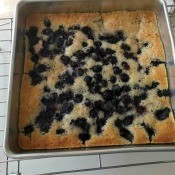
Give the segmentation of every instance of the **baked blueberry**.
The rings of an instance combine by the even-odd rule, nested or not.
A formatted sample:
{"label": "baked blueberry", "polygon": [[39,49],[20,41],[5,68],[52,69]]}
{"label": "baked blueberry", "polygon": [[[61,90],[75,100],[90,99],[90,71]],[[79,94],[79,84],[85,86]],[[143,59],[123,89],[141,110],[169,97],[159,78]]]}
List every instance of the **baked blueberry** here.
{"label": "baked blueberry", "polygon": [[111,64],[116,64],[118,62],[116,57],[114,56],[110,56],[106,58],[109,60],[110,60]]}
{"label": "baked blueberry", "polygon": [[74,55],[75,56],[80,60],[84,59],[85,57],[85,53],[81,50],[79,50],[75,52]]}
{"label": "baked blueberry", "polygon": [[49,130],[53,121],[54,114],[55,112],[53,109],[51,110],[47,108],[46,109],[45,111],[41,111],[38,116],[37,116],[35,121],[36,125],[37,126],[39,127],[41,131],[45,133],[49,132]]}
{"label": "baked blueberry", "polygon": [[121,76],[120,77],[123,82],[128,82],[130,78],[129,77],[127,74],[123,73],[119,75]]}
{"label": "baked blueberry", "polygon": [[55,40],[55,42],[58,48],[62,47],[64,43],[64,39],[61,37],[56,37]]}
{"label": "baked blueberry", "polygon": [[74,101],[74,102],[78,103],[82,102],[83,98],[83,95],[81,94],[75,94],[73,99]]}
{"label": "baked blueberry", "polygon": [[139,49],[138,47],[137,53],[139,56],[142,52],[140,48]]}
{"label": "baked blueberry", "polygon": [[164,95],[164,97],[171,96],[170,90],[168,89],[164,89],[162,90],[158,90],[157,93],[159,97],[163,97]]}
{"label": "baked blueberry", "polygon": [[58,121],[62,121],[64,116],[65,115],[60,113],[58,114],[57,112],[54,118],[55,119]]}
{"label": "baked blueberry", "polygon": [[101,72],[102,70],[102,66],[101,65],[97,65],[93,67],[92,70],[97,73],[97,72]]}
{"label": "baked blueberry", "polygon": [[33,54],[31,58],[32,62],[34,62],[36,65],[38,63],[39,57],[37,54],[34,54],[34,56]]}
{"label": "baked blueberry", "polygon": [[80,135],[79,133],[79,138],[83,143],[84,145],[85,143],[85,142],[91,138],[90,134],[88,133],[81,133]]}
{"label": "baked blueberry", "polygon": [[126,126],[128,126],[132,124],[134,120],[134,116],[132,115],[127,116],[123,121],[123,124]]}
{"label": "baked blueberry", "polygon": [[90,85],[92,81],[92,77],[88,76],[87,75],[84,79],[84,80],[88,86],[89,85]]}
{"label": "baked blueberry", "polygon": [[50,19],[46,18],[44,18],[44,25],[49,28],[51,26],[51,22]]}
{"label": "baked blueberry", "polygon": [[90,117],[95,118],[98,116],[98,111],[96,109],[92,108],[89,112]]}
{"label": "baked blueberry", "polygon": [[54,31],[50,28],[46,28],[42,30],[42,34],[47,35],[51,35],[53,32]]}
{"label": "baked blueberry", "polygon": [[30,125],[25,126],[23,132],[25,135],[31,135],[31,134],[34,130],[34,126],[32,124],[28,124]]}
{"label": "baked blueberry", "polygon": [[105,99],[103,100],[109,101],[113,99],[113,91],[109,90],[105,90],[102,94],[102,97]]}
{"label": "baked blueberry", "polygon": [[115,83],[117,79],[117,77],[115,76],[111,76],[110,82],[111,81],[113,83]]}
{"label": "baked blueberry", "polygon": [[167,107],[163,109],[161,109],[156,111],[155,114],[156,118],[160,121],[162,121],[168,118],[169,116],[169,114],[171,110]]}
{"label": "baked blueberry", "polygon": [[98,73],[94,75],[94,81],[99,83],[100,82],[102,81],[102,75]]}
{"label": "baked blueberry", "polygon": [[146,107],[141,105],[140,105],[136,107],[137,113],[142,115],[142,114],[146,112]]}
{"label": "baked blueberry", "polygon": [[89,46],[88,45],[86,42],[82,42],[82,46],[85,47]]}
{"label": "baked blueberry", "polygon": [[102,133],[102,128],[106,123],[106,119],[104,118],[97,118],[96,123],[96,128],[97,126],[96,131],[98,134]]}
{"label": "baked blueberry", "polygon": [[89,88],[90,92],[93,93],[100,93],[101,87],[100,86],[95,84],[91,84]]}
{"label": "baked blueberry", "polygon": [[35,50],[33,46],[29,46],[29,51],[33,56],[35,54]]}
{"label": "baked blueberry", "polygon": [[48,86],[45,86],[43,90],[45,91],[43,92],[50,92],[50,90]]}
{"label": "baked blueberry", "polygon": [[124,96],[123,94],[121,98],[123,103],[125,106],[126,106],[132,102],[132,100],[130,96],[126,94],[124,94]]}
{"label": "baked blueberry", "polygon": [[117,85],[115,85],[114,87],[113,85],[112,92],[113,90],[113,95],[116,96],[120,96],[120,95],[122,92],[122,88]]}
{"label": "baked blueberry", "polygon": [[131,49],[129,45],[127,44],[123,44],[121,45],[121,49],[123,49],[125,51],[130,51]]}
{"label": "baked blueberry", "polygon": [[122,90],[123,92],[127,92],[131,91],[131,89],[128,85],[124,85],[123,87],[122,85]]}
{"label": "baked blueberry", "polygon": [[94,39],[93,32],[91,28],[87,26],[84,26],[84,28],[83,26],[81,30],[88,38],[93,40]]}
{"label": "baked blueberry", "polygon": [[119,67],[115,67],[113,68],[114,74],[116,74],[117,75],[122,73],[122,71]]}
{"label": "baked blueberry", "polygon": [[29,30],[26,32],[26,35],[30,38],[31,37],[35,37],[37,35],[38,31],[38,27],[34,26],[30,26]]}
{"label": "baked blueberry", "polygon": [[42,64],[39,64],[35,69],[38,73],[42,73],[48,70],[49,69],[46,65]]}
{"label": "baked blueberry", "polygon": [[101,85],[102,83],[102,87],[107,87],[108,83],[108,81],[106,80],[102,80]]}
{"label": "baked blueberry", "polygon": [[66,41],[66,46],[68,47],[72,45],[73,44],[73,40],[74,39],[70,38]]}
{"label": "baked blueberry", "polygon": [[60,57],[62,58],[60,58],[63,64],[66,65],[70,64],[71,61],[69,57],[64,55],[62,56]]}
{"label": "baked blueberry", "polygon": [[105,101],[101,103],[101,109],[105,111],[112,110],[112,103],[108,101]]}
{"label": "baked blueberry", "polygon": [[103,58],[102,61],[103,65],[109,65],[109,60],[105,58]]}
{"label": "baked blueberry", "polygon": [[145,124],[145,123],[140,124],[143,126],[147,133],[149,137],[150,142],[152,141],[152,137],[156,134],[155,133],[154,129],[150,127],[150,126]]}
{"label": "baked blueberry", "polygon": [[109,48],[108,48],[105,50],[106,54],[111,55],[115,53],[116,53],[116,51]]}
{"label": "baked blueberry", "polygon": [[40,55],[43,57],[50,57],[51,55],[51,51],[47,49],[44,48],[40,50]]}
{"label": "baked blueberry", "polygon": [[124,69],[126,70],[130,70],[130,67],[128,63],[124,61],[121,63],[121,64]]}
{"label": "baked blueberry", "polygon": [[73,76],[77,77],[82,76],[83,76],[84,72],[84,70],[80,68],[76,69],[73,71]]}
{"label": "baked blueberry", "polygon": [[100,41],[95,41],[94,44],[97,48],[98,47],[102,46],[102,42]]}
{"label": "baked blueberry", "polygon": [[90,125],[87,121],[87,119],[78,117],[76,120],[72,119],[70,123],[70,124],[80,128],[85,132],[89,132],[90,128]]}
{"label": "baked blueberry", "polygon": [[40,38],[36,36],[34,37],[29,37],[29,45],[31,46],[35,45],[39,42]]}
{"label": "baked blueberry", "polygon": [[116,108],[120,102],[120,99],[115,97],[114,99],[113,97],[112,104],[115,111],[116,109]]}
{"label": "baked blueberry", "polygon": [[84,104],[86,104],[84,105],[90,108],[94,107],[93,106],[93,104],[91,100],[87,99],[86,100]]}
{"label": "baked blueberry", "polygon": [[29,70],[29,75],[31,79],[31,85],[34,86],[40,83],[42,83],[40,82],[44,79],[34,70],[30,71]]}
{"label": "baked blueberry", "polygon": [[115,122],[115,126],[119,128],[123,128],[122,123],[123,122],[119,119],[118,118]]}
{"label": "baked blueberry", "polygon": [[148,42],[144,42],[146,43],[143,43],[143,47],[147,47],[149,43]]}
{"label": "baked blueberry", "polygon": [[72,111],[74,107],[72,102],[68,102],[64,103],[61,109],[61,112],[60,113],[64,114],[68,114],[72,112],[70,111]]}
{"label": "baked blueberry", "polygon": [[64,87],[63,82],[58,81],[55,85],[55,88],[58,89],[62,89]]}
{"label": "baked blueberry", "polygon": [[126,113],[125,112],[126,110],[124,109],[126,108],[120,105],[119,104],[116,108],[116,112],[120,114]]}
{"label": "baked blueberry", "polygon": [[134,137],[132,133],[128,130],[124,128],[122,128],[121,127],[120,132],[121,137],[125,138],[125,139],[130,141],[131,143],[133,141]]}
{"label": "baked blueberry", "polygon": [[156,67],[161,64],[165,64],[165,62],[163,62],[158,59],[151,61],[151,64]]}
{"label": "baked blueberry", "polygon": [[73,79],[72,75],[69,75],[71,74],[67,71],[62,75],[60,77],[62,82],[66,84],[72,85],[74,82],[74,77]]}
{"label": "baked blueberry", "polygon": [[65,129],[57,129],[56,132],[56,134],[61,135],[65,133]]}

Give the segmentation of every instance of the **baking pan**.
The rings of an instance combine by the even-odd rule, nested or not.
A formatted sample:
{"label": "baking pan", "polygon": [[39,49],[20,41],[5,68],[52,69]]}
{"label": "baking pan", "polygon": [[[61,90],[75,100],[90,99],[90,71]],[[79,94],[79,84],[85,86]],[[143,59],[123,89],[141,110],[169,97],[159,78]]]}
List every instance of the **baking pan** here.
{"label": "baking pan", "polygon": [[[128,146],[120,146],[91,148],[59,150],[39,150],[25,151],[19,148],[17,143],[18,129],[18,122],[19,102],[21,79],[23,71],[24,57],[25,50],[24,49],[24,36],[25,22],[27,15],[35,13],[57,13],[84,12],[107,12],[121,10],[152,10],[156,12],[158,20],[158,24],[165,51],[166,57],[166,62],[169,82],[169,86],[172,91],[171,93],[174,94],[175,92],[175,69],[174,65],[175,55],[173,39],[170,25],[168,15],[166,4],[164,0],[106,0],[52,0],[54,1],[46,0],[39,0],[35,1],[29,0],[23,0],[18,3],[16,7],[13,35],[12,52],[10,72],[9,83],[9,87],[8,108],[4,143],[3,147],[5,152],[9,157],[18,159],[23,158],[38,158],[54,156],[68,156],[107,153],[125,152],[148,151],[169,151],[175,150],[175,144],[150,145]],[[171,102],[173,109],[175,109],[175,97],[172,95]]]}

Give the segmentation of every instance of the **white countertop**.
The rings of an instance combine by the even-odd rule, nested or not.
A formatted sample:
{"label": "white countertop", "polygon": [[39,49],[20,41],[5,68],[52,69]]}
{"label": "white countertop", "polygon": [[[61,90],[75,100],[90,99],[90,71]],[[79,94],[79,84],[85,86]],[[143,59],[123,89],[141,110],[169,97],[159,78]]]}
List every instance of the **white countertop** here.
{"label": "white countertop", "polygon": [[[7,158],[4,153],[2,147],[5,120],[6,116],[6,109],[8,80],[10,57],[10,53],[0,53],[0,175],[3,175],[20,172],[23,175],[27,175],[46,174],[63,171],[75,170],[88,169],[92,169],[92,171],[76,172],[69,174],[74,175],[141,175],[175,175],[175,152],[162,152],[140,153],[121,153],[115,154],[101,155],[101,163],[102,169],[100,169],[99,160],[99,155],[82,156],[74,157],[70,157],[58,158],[60,157],[51,158],[28,160],[23,160],[19,161]],[[11,30],[1,31],[3,29],[11,29],[11,19],[1,19],[4,18],[13,18],[14,6],[18,0],[0,0],[0,40],[8,40],[6,41],[0,41],[0,46],[1,50],[10,50],[11,42]],[[168,4],[172,4],[172,0],[166,0]],[[168,163],[163,163],[163,161],[171,161]],[[154,163],[158,161],[160,163]],[[153,162],[150,164],[147,162]],[[140,166],[137,165],[139,162]],[[7,24],[3,26],[2,24]]]}

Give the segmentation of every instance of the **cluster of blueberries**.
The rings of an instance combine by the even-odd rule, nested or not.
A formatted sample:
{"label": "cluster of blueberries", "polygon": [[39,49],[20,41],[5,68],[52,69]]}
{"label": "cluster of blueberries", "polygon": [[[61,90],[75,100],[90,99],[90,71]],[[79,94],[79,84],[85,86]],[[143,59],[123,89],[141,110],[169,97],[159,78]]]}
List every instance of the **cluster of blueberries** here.
{"label": "cluster of blueberries", "polygon": [[[74,107],[74,104],[83,102],[89,109],[89,117],[93,119],[96,126],[96,133],[101,134],[108,118],[112,116],[114,112],[121,115],[135,108],[138,115],[144,114],[147,110],[145,106],[140,105],[141,101],[147,99],[147,91],[157,88],[160,83],[153,81],[150,86],[140,87],[138,84],[136,88],[140,88],[142,93],[140,95],[132,97],[129,94],[131,87],[127,83],[130,78],[126,72],[130,70],[130,66],[127,62],[127,59],[133,59],[138,65],[138,72],[144,68],[139,64],[137,56],[142,53],[141,47],[138,49],[137,54],[133,53],[130,46],[124,42],[126,37],[122,31],[116,31],[114,35],[110,34],[100,35],[98,40],[95,40],[93,30],[87,26],[81,27],[77,25],[69,28],[67,31],[62,25],[54,32],[51,27],[51,22],[48,18],[44,18],[44,25],[46,27],[42,30],[42,34],[48,36],[48,39],[42,41],[42,48],[39,53],[35,53],[34,45],[38,43],[41,38],[37,37],[38,29],[36,26],[31,26],[26,34],[29,40],[29,50],[32,54],[31,59],[34,64],[34,69],[29,72],[29,76],[31,77],[31,85],[35,86],[48,78],[40,74],[47,71],[51,68],[39,63],[39,60],[45,57],[52,60],[58,54],[62,54],[60,61],[66,66],[72,68],[72,72],[68,71],[68,70],[59,76],[59,80],[55,85],[55,89],[63,89],[66,85],[70,86],[74,84],[75,79],[78,77],[82,77],[82,81],[87,85],[89,91],[93,94],[97,93],[101,95],[103,100],[93,101],[89,99],[84,99],[83,94],[75,94],[70,90],[59,95],[55,92],[51,92],[48,86],[44,86],[44,95],[41,99],[41,102],[45,107],[36,118],[35,125],[38,126],[43,133],[48,133],[53,120],[62,121],[65,115],[71,113]],[[89,47],[86,42],[82,42],[82,47],[87,49],[85,53],[82,49],[72,54],[78,60],[72,61],[70,57],[64,55],[65,49],[73,44],[73,38],[76,31],[80,31],[85,34],[87,38],[93,40],[94,46]],[[136,116],[132,115],[128,115],[123,120],[117,119],[115,122],[115,126],[119,129],[121,137],[132,142],[134,137],[132,133],[126,128],[132,124]],[[83,132],[79,135],[79,139],[84,143],[91,138],[89,132],[91,127],[86,118],[80,117],[76,118],[78,119],[70,121],[70,125],[81,128]],[[115,55],[116,51],[108,48],[106,49],[102,48],[102,40],[111,44],[116,44],[117,42],[122,41],[121,48],[123,50],[123,54],[126,60],[121,63],[121,66],[118,65],[118,61]],[[87,70],[81,67],[86,64],[85,61],[86,57],[91,57],[96,62],[101,64],[95,65],[90,69],[94,72],[94,76],[89,76]],[[108,80],[103,79],[102,73],[103,65],[109,65],[110,63],[113,67],[113,71],[114,75]],[[169,115],[170,109],[166,107],[166,108],[156,111],[154,116],[159,120],[165,120]],[[155,133],[154,130],[144,123],[142,124],[149,136],[150,142],[152,137]],[[34,130],[34,126],[31,124],[24,128],[24,135],[30,135]],[[163,89],[165,90],[158,90],[157,93],[160,97],[170,95],[169,90]],[[157,66],[160,64],[164,63],[157,59],[151,62],[152,66]],[[64,134],[67,130],[60,128],[56,130],[56,134]],[[120,86],[115,84],[118,77],[124,85]],[[113,84],[111,89],[107,89],[109,81]],[[98,114],[100,111],[105,115],[99,118]],[[142,47],[147,47],[149,43],[144,43]],[[50,50],[50,45],[54,45],[55,45],[54,49]],[[57,105],[61,106],[58,113]],[[145,71],[149,74],[149,68]],[[100,90],[105,87],[104,91]]]}

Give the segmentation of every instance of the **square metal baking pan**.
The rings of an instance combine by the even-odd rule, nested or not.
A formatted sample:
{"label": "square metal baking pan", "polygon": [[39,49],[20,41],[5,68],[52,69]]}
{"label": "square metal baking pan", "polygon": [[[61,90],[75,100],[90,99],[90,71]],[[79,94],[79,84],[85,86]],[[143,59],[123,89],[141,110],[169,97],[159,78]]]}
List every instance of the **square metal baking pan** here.
{"label": "square metal baking pan", "polygon": [[[174,94],[175,86],[175,66],[174,68],[175,55],[173,39],[170,25],[168,15],[166,4],[164,0],[106,0],[52,0],[54,1],[46,0],[38,0],[34,1],[30,0],[23,0],[18,3],[16,7],[13,35],[12,52],[10,72],[9,83],[9,89],[8,108],[4,143],[3,147],[5,152],[9,157],[18,159],[23,158],[38,158],[54,156],[66,156],[94,154],[107,153],[143,151],[169,151],[175,150],[175,144],[149,145],[118,146],[108,147],[87,148],[79,149],[55,150],[39,150],[25,151],[19,148],[17,143],[18,131],[18,122],[19,102],[21,79],[23,71],[24,57],[25,50],[24,49],[24,36],[25,22],[27,15],[35,13],[57,13],[84,12],[106,12],[122,10],[151,10],[156,12],[158,21],[158,24],[166,55],[166,62],[169,82],[169,86],[172,91],[172,94]],[[175,97],[172,95],[171,102],[173,109],[175,109]]]}

